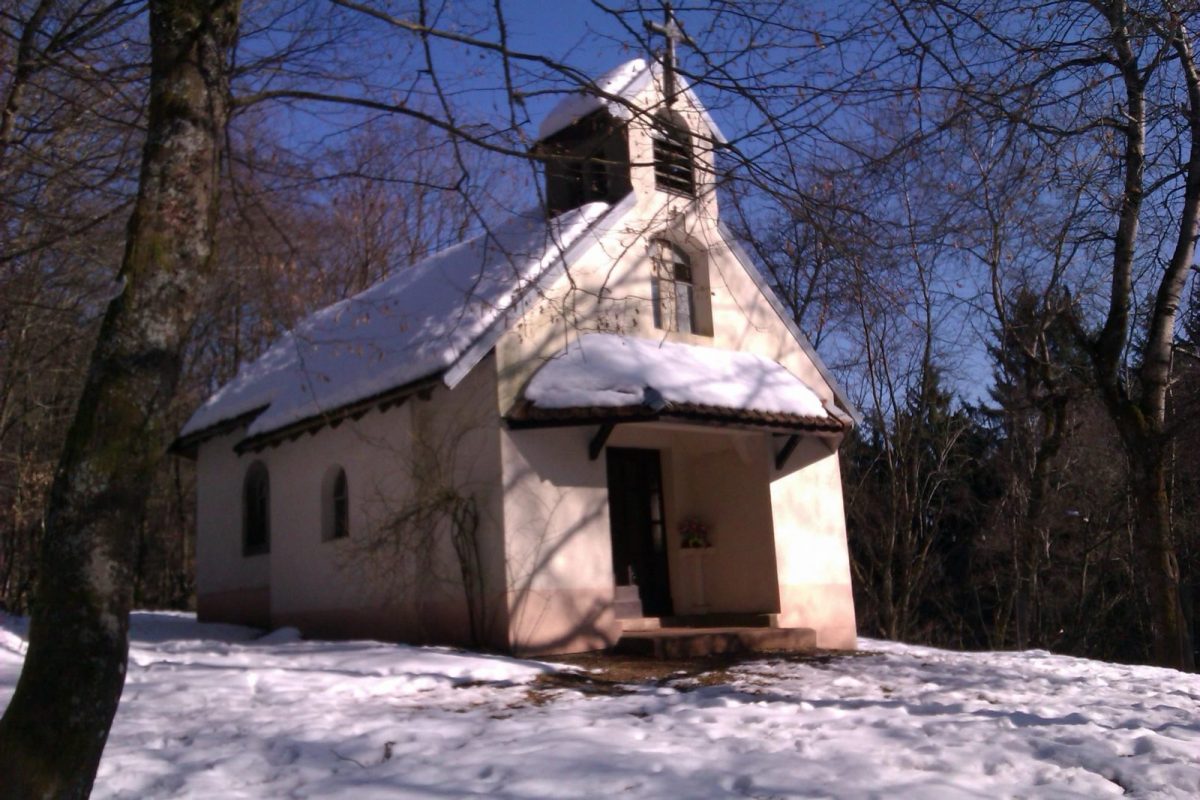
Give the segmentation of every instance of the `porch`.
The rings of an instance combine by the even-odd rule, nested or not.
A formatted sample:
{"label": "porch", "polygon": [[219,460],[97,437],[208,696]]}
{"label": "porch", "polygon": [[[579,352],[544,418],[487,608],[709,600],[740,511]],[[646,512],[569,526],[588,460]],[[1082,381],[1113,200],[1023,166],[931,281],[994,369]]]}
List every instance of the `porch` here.
{"label": "porch", "polygon": [[609,546],[614,589],[613,611],[623,630],[658,628],[770,626],[780,610],[775,534],[770,492],[772,437],[761,432],[664,423],[618,426],[598,460],[605,463]]}
{"label": "porch", "polygon": [[661,659],[674,659],[770,652],[809,652],[817,647],[816,630],[783,624],[770,483],[778,469],[778,455],[788,439],[777,432],[749,428],[659,422],[622,426],[611,432],[601,459],[606,461],[610,536],[615,584],[613,610],[621,630],[612,652]]}
{"label": "porch", "polygon": [[[513,599],[515,640],[522,646],[587,649],[596,643],[649,653],[709,654],[807,649],[852,641],[853,622],[844,602],[828,603],[834,585],[849,584],[840,574],[824,580],[834,545],[844,558],[844,530],[841,526],[836,451],[848,422],[824,407],[806,386],[776,364],[737,353],[705,351],[703,361],[722,367],[712,376],[663,361],[696,359],[699,348],[665,345],[648,349],[636,342],[618,355],[634,360],[634,368],[604,348],[593,348],[586,364],[573,351],[542,366],[505,417],[504,448],[509,489],[505,507],[510,564],[516,563],[522,593]],[[587,626],[570,627],[582,608]]]}

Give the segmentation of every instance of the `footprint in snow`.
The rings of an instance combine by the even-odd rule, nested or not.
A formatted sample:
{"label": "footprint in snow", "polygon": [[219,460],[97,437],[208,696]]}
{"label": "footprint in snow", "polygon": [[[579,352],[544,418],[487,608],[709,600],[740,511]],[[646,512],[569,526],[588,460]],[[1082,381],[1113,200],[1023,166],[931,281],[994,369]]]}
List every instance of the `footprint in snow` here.
{"label": "footprint in snow", "polygon": [[751,777],[747,775],[740,775],[732,781],[731,790],[747,796],[753,788],[753,781]]}

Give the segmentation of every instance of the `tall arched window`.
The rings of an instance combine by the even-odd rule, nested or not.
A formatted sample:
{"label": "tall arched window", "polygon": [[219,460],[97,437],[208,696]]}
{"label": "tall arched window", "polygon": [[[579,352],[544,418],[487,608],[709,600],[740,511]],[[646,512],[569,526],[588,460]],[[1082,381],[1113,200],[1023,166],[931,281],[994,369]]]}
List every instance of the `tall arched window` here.
{"label": "tall arched window", "polygon": [[349,537],[349,497],[348,482],[344,468],[335,465],[328,470],[323,481],[322,492],[322,539],[329,540]]}
{"label": "tall arched window", "polygon": [[270,521],[269,476],[266,466],[260,461],[255,461],[248,468],[244,479],[242,504],[243,518],[243,554],[248,556],[268,553],[270,548]]}
{"label": "tall arched window", "polygon": [[655,327],[665,330],[692,333],[696,332],[696,323],[694,282],[691,261],[683,250],[670,242],[655,239],[651,242],[651,258],[653,267],[652,294]]}
{"label": "tall arched window", "polygon": [[682,119],[675,115],[664,111],[655,115],[652,137],[656,188],[664,191],[691,196],[696,195],[694,160],[690,134]]}

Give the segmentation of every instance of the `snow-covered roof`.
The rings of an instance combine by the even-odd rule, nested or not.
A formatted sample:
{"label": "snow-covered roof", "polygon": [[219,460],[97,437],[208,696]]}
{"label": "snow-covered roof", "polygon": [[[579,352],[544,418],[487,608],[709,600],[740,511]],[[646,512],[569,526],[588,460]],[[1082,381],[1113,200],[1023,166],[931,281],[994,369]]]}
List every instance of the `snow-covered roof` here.
{"label": "snow-covered roof", "polygon": [[756,354],[610,334],[587,334],[539,369],[525,389],[524,396],[534,409],[617,408],[632,406],[661,407],[668,404],[793,417],[814,420],[833,420],[815,391],[781,365]]}
{"label": "snow-covered roof", "polygon": [[834,394],[837,405],[830,409],[833,414],[849,424],[862,424],[863,420],[861,414],[806,336],[799,328],[792,316],[786,310],[765,274],[723,221],[717,220],[717,227],[724,241],[776,313],[781,323],[785,326]]}
{"label": "snow-covered roof", "polygon": [[[630,104],[653,82],[661,76],[661,66],[656,63],[648,65],[644,59],[637,58],[617,66],[596,79],[589,85],[567,95],[547,114],[538,128],[537,139],[541,141],[566,128],[595,111],[603,109],[616,119],[629,120],[634,116]],[[727,140],[683,76],[675,73],[679,94],[685,96],[700,114],[715,141],[724,145]]]}
{"label": "snow-covered roof", "polygon": [[262,409],[247,428],[247,436],[261,435],[442,372],[450,368],[545,271],[565,254],[608,209],[605,203],[591,203],[547,221],[541,212],[516,215],[481,235],[393,273],[365,291],[313,313],[275,343],[193,413],[180,434],[185,437]]}

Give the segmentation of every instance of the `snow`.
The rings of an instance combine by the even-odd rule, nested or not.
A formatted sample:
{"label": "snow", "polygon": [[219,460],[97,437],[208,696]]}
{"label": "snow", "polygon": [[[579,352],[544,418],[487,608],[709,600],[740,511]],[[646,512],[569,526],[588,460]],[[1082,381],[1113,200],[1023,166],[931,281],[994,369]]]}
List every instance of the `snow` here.
{"label": "snow", "polygon": [[363,292],[312,314],[271,346],[198,409],[183,428],[184,436],[265,407],[247,429],[248,436],[264,433],[446,370],[609,208],[605,203],[592,203],[547,221],[541,212],[516,215],[482,235],[441,252],[413,266],[400,269]]}
{"label": "snow", "polygon": [[592,81],[593,89],[582,89],[567,95],[546,115],[538,129],[537,140],[542,140],[565,128],[591,113],[602,108],[616,118],[626,120],[631,118],[630,108],[627,104],[650,84],[652,74],[644,59],[637,58],[619,65]]}
{"label": "snow", "polygon": [[524,394],[537,408],[614,407],[653,404],[655,392],[668,403],[688,403],[728,409],[791,414],[822,419],[830,416],[816,393],[778,363],[754,354],[609,334],[588,334],[580,337],[564,354],[547,362],[532,378]]}
{"label": "snow", "polygon": [[[616,119],[628,121],[633,117],[632,104],[645,89],[660,78],[661,66],[656,63],[648,66],[644,59],[636,58],[615,67],[595,80],[588,86],[566,95],[543,119],[537,131],[537,140],[541,141],[555,134],[597,110],[603,109]],[[684,75],[676,73],[678,91],[700,115],[714,143],[726,145],[727,139],[694,93]]]}
{"label": "snow", "polygon": [[[538,686],[537,677],[563,669],[554,665],[452,650],[359,642],[299,641],[291,632],[262,640],[246,629],[198,624],[186,614],[135,613],[127,686],[98,776],[94,798],[411,798],[424,797],[585,798],[616,796],[647,798],[918,798],[1087,797],[1193,798],[1200,795],[1200,676],[1030,652],[967,654],[863,639],[860,654],[812,660],[774,657],[743,662],[722,676],[682,674],[673,679],[627,685],[621,692],[579,691],[576,680]],[[16,681],[25,645],[23,620],[0,615],[0,707],[5,705]]]}

